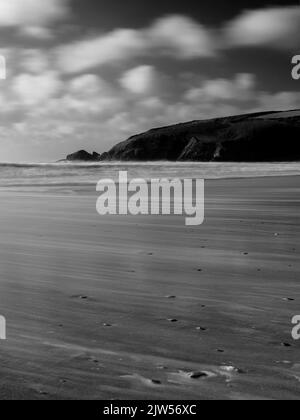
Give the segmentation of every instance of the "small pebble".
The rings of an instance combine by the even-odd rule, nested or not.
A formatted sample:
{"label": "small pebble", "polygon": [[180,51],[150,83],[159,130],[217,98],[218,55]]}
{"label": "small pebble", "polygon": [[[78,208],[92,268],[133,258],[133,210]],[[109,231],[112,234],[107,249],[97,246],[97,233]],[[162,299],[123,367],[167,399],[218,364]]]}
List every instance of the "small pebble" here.
{"label": "small pebble", "polygon": [[191,372],[190,378],[193,379],[198,379],[208,377],[208,375],[204,372],[193,372],[192,374]]}
{"label": "small pebble", "polygon": [[286,344],[285,342],[281,344],[281,346],[286,347],[291,347],[291,344],[287,343]]}
{"label": "small pebble", "polygon": [[160,380],[152,379],[151,382],[156,385],[160,385],[161,383],[161,381]]}

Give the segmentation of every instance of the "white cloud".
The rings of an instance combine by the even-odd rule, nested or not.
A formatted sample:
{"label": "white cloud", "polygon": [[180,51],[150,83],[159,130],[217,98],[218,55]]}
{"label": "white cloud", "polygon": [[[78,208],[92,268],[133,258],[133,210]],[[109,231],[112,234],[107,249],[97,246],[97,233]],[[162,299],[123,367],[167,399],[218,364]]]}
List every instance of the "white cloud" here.
{"label": "white cloud", "polygon": [[138,30],[128,29],[118,29],[94,38],[71,43],[57,48],[56,52],[59,68],[66,73],[74,73],[105,65],[148,55],[158,54],[173,56],[180,59],[188,59],[204,57],[211,57],[215,55],[215,40],[210,31],[192,19],[184,16],[167,16],[154,22],[150,27]]}
{"label": "white cloud", "polygon": [[0,0],[0,26],[13,27],[13,26],[20,27],[41,27],[66,16],[68,12],[68,0]]}
{"label": "white cloud", "polygon": [[225,36],[227,40],[227,47],[238,46],[244,47],[259,46],[263,46],[281,49],[292,49],[299,46],[300,26],[300,6],[277,7],[246,11],[229,23],[225,28]]}
{"label": "white cloud", "polygon": [[131,92],[135,94],[144,95],[151,95],[156,93],[160,88],[162,79],[160,75],[156,70],[154,66],[144,65],[132,69],[128,71],[121,77],[120,82],[121,86]]}
{"label": "white cloud", "polygon": [[217,100],[226,101],[237,101],[244,100],[249,101],[249,99],[252,99],[252,93],[254,92],[255,84],[255,76],[251,74],[242,73],[237,75],[232,79],[220,79],[206,80],[202,83],[200,87],[191,89],[186,93],[185,98],[186,100],[195,102],[200,101],[213,101]]}
{"label": "white cloud", "polygon": [[261,93],[259,97],[259,109],[266,111],[273,110],[277,111],[278,110],[289,110],[296,109],[300,108],[300,92],[290,92],[280,92],[271,94],[266,92],[267,93]]}
{"label": "white cloud", "polygon": [[12,85],[12,90],[22,104],[26,106],[30,106],[37,105],[49,99],[54,96],[59,92],[62,87],[62,83],[58,77],[56,73],[51,72],[47,73],[43,73],[42,75],[33,75],[24,73],[19,75],[13,80]]}
{"label": "white cloud", "polygon": [[55,51],[59,68],[66,73],[73,73],[80,72],[106,65],[151,55],[160,55],[172,57],[179,60],[187,60],[205,58],[213,58],[222,50],[230,49],[239,46],[247,47],[263,45],[274,48],[291,48],[298,45],[300,21],[300,7],[267,8],[244,12],[229,23],[213,30],[186,16],[180,15],[169,15],[156,20],[149,27],[138,29],[116,29],[93,38],[81,40],[58,47]]}
{"label": "white cloud", "polygon": [[21,34],[22,34],[28,37],[35,38],[41,40],[47,40],[51,39],[53,35],[50,29],[46,27],[36,26],[26,26],[21,28]]}
{"label": "white cloud", "polygon": [[172,15],[157,20],[147,32],[151,45],[160,49],[167,55],[173,55],[178,58],[187,59],[203,57],[210,57],[215,55],[215,50],[216,46],[214,37],[212,33],[209,29],[193,20],[191,18],[179,15]]}
{"label": "white cloud", "polygon": [[143,53],[144,47],[144,41],[141,37],[138,31],[127,29],[119,29],[105,35],[94,38],[76,42],[57,48],[56,53],[59,68],[66,73],[74,73],[101,66],[108,63],[112,63],[123,60],[133,58]]}
{"label": "white cloud", "polygon": [[110,86],[103,80],[98,76],[91,74],[84,74],[86,75],[79,76],[73,79],[69,83],[68,88],[68,92],[73,95],[77,97],[97,97],[109,94],[111,90]]}
{"label": "white cloud", "polygon": [[25,49],[21,51],[20,50],[19,54],[19,62],[21,66],[22,70],[24,70],[27,74],[27,72],[35,74],[40,74],[48,71],[50,64],[48,54],[43,51],[39,49]]}

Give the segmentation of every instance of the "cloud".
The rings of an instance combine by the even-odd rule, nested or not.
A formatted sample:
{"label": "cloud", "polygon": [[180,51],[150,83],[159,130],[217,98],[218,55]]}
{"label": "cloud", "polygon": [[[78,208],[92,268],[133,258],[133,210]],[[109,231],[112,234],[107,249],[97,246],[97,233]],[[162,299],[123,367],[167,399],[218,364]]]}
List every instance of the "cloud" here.
{"label": "cloud", "polygon": [[75,73],[101,66],[139,57],[155,55],[159,54],[164,55],[172,56],[179,59],[188,59],[204,57],[211,57],[215,55],[215,41],[209,30],[192,19],[184,16],[179,16],[168,16],[154,21],[150,27],[137,30],[129,29],[117,29],[108,33],[92,38],[71,43],[57,48],[55,52],[58,61],[58,65],[61,70],[67,73]]}
{"label": "cloud", "polygon": [[156,93],[162,86],[162,78],[156,70],[154,66],[144,65],[132,69],[123,74],[120,80],[121,86],[130,92],[135,94],[142,95],[151,95]]}
{"label": "cloud", "polygon": [[46,26],[55,21],[64,18],[68,13],[68,0],[0,0],[0,26],[9,27],[21,27],[25,28]]}
{"label": "cloud", "polygon": [[266,110],[287,110],[296,109],[300,108],[300,92],[282,91],[284,92],[272,93],[262,92],[259,97],[259,109]]}
{"label": "cloud", "polygon": [[19,58],[19,62],[23,71],[35,74],[40,74],[48,71],[50,64],[49,58],[46,52],[40,49],[25,49],[18,53]]}
{"label": "cloud", "polygon": [[185,59],[204,57],[211,57],[215,55],[216,41],[213,35],[212,31],[188,17],[179,15],[172,15],[156,20],[147,32],[148,37],[152,46],[162,50],[162,52],[168,55],[172,55],[178,58]]}
{"label": "cloud", "polygon": [[280,49],[292,49],[299,46],[300,26],[300,6],[288,6],[286,7],[277,7],[248,11],[244,12],[225,26],[225,31],[226,47],[255,47],[262,46]]}
{"label": "cloud", "polygon": [[66,73],[77,73],[100,67],[147,56],[165,56],[180,60],[189,60],[205,58],[214,58],[223,50],[227,50],[238,47],[265,46],[273,48],[288,49],[298,45],[300,21],[300,7],[291,7],[271,8],[246,11],[228,23],[218,28],[212,29],[203,25],[191,18],[183,15],[168,15],[154,21],[150,26],[139,29],[116,29],[112,31],[95,37],[77,41],[58,47],[55,51],[59,68]]}
{"label": "cloud", "polygon": [[49,99],[54,96],[61,90],[62,84],[56,73],[50,72],[48,73],[44,73],[41,75],[33,75],[24,73],[19,75],[13,80],[12,85],[12,90],[22,105],[29,106],[37,105]]}
{"label": "cloud", "polygon": [[144,47],[144,41],[141,37],[138,31],[129,29],[118,29],[107,34],[94,38],[72,43],[61,47],[57,48],[55,52],[57,59],[59,68],[66,73],[74,73],[97,67],[103,66],[105,64],[112,63],[132,58],[143,53]]}
{"label": "cloud", "polygon": [[28,37],[35,38],[41,40],[48,40],[52,38],[54,36],[53,35],[50,29],[46,27],[32,26],[26,26],[21,29],[21,34],[22,34]]}
{"label": "cloud", "polygon": [[252,97],[252,92],[254,92],[255,84],[255,76],[247,73],[241,73],[236,75],[232,80],[223,78],[203,81],[200,87],[190,89],[185,95],[185,99],[192,102],[203,101],[237,101],[244,100],[249,101]]}

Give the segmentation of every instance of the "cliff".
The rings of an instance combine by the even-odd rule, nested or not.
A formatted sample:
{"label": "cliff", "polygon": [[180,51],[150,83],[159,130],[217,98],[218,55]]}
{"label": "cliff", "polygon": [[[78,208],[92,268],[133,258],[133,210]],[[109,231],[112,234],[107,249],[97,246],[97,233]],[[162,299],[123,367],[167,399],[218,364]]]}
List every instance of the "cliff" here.
{"label": "cliff", "polygon": [[158,161],[162,160],[173,161],[237,161],[252,162],[295,161],[300,160],[300,110],[296,111],[259,113],[215,119],[195,121],[159,128],[131,137],[127,140],[118,144],[109,151],[100,156],[95,153],[82,160],[91,160],[91,156],[98,161]]}

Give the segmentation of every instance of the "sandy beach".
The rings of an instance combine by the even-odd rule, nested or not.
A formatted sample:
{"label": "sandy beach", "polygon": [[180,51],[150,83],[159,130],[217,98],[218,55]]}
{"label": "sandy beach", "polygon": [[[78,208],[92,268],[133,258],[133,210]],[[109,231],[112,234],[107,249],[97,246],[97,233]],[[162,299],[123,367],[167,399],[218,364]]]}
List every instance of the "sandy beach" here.
{"label": "sandy beach", "polygon": [[0,399],[283,399],[298,399],[300,394],[300,343],[291,338],[292,316],[300,314],[299,263],[300,235],[299,211],[300,201],[300,177],[272,177],[255,179],[216,180],[206,181],[206,205],[205,224],[195,228],[185,227],[182,217],[122,216],[99,216],[95,209],[97,194],[92,188],[36,191],[0,191],[0,313],[7,318],[7,341],[0,341]]}

